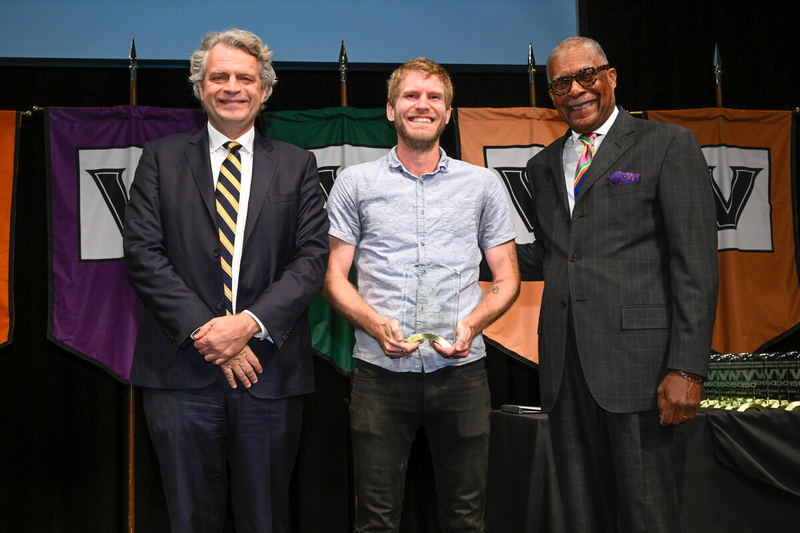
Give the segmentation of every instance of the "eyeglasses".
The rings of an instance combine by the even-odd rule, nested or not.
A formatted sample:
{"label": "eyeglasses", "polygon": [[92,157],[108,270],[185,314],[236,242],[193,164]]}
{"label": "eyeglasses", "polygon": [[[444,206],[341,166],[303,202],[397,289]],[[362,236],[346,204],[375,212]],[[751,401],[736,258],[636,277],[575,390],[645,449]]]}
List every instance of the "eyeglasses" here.
{"label": "eyeglasses", "polygon": [[556,78],[553,82],[548,85],[549,88],[555,95],[560,96],[566,95],[571,89],[573,80],[577,81],[584,88],[589,87],[595,84],[597,80],[597,73],[610,68],[608,64],[596,67],[588,67],[580,70],[573,75]]}

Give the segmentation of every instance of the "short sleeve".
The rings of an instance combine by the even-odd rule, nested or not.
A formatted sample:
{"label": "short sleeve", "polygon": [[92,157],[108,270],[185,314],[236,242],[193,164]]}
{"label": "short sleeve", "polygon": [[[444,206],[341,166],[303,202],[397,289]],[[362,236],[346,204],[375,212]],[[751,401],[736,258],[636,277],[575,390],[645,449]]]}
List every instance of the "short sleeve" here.
{"label": "short sleeve", "polygon": [[357,175],[349,168],[343,171],[335,181],[327,202],[327,211],[330,225],[329,230],[329,235],[355,246],[359,243],[361,234],[360,221],[357,206]]}
{"label": "short sleeve", "polygon": [[479,247],[484,250],[500,245],[516,238],[514,226],[508,201],[500,183],[496,176],[487,169],[483,169],[486,175],[486,185],[479,229]]}

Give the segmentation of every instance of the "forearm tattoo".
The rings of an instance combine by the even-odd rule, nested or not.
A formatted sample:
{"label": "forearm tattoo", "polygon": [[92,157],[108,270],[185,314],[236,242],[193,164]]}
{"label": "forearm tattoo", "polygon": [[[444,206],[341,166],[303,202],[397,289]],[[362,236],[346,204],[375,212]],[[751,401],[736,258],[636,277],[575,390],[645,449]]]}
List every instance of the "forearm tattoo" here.
{"label": "forearm tattoo", "polygon": [[490,294],[497,294],[501,291],[500,290],[499,284],[505,281],[501,278],[494,281],[487,291],[484,297],[488,296]]}

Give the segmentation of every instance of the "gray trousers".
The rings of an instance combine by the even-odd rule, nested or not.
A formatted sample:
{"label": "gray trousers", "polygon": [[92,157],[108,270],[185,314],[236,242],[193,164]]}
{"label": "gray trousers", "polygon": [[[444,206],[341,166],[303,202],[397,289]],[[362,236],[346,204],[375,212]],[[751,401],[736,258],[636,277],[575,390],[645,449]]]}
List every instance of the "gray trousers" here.
{"label": "gray trousers", "polygon": [[632,413],[611,413],[600,408],[594,400],[584,378],[570,319],[563,377],[556,406],[548,415],[559,486],[565,514],[566,529],[571,532],[680,532],[680,503],[686,452],[687,434],[685,426],[661,427],[657,410]]}

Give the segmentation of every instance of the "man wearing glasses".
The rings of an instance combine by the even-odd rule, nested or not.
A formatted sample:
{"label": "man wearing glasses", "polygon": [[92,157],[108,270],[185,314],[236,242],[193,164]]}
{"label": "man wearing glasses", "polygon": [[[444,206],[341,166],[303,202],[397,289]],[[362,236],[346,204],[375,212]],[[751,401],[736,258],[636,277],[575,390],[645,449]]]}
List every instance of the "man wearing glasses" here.
{"label": "man wearing glasses", "polygon": [[545,280],[539,331],[542,408],[549,412],[552,441],[568,531],[679,531],[681,490],[686,448],[686,423],[696,416],[709,355],[717,300],[718,274],[715,211],[706,162],[695,137],[687,130],[674,125],[634,119],[615,105],[616,70],[610,66],[600,45],[591,39],[577,37],[561,42],[549,56],[547,66],[550,94],[557,111],[571,130],[529,161],[526,169],[532,184],[534,243],[518,247],[522,275]]}

